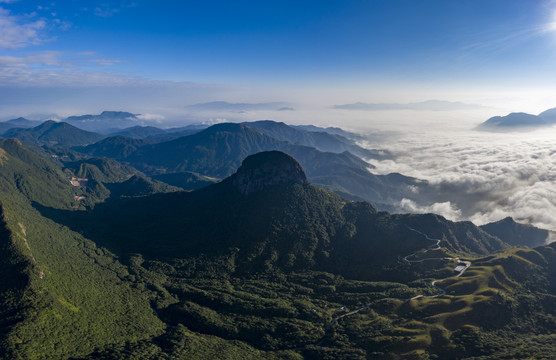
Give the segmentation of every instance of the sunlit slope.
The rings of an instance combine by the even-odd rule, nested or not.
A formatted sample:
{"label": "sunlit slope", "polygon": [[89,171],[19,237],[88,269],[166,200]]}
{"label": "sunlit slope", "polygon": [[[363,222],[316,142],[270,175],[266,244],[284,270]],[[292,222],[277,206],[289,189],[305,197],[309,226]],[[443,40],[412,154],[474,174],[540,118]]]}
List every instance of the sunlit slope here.
{"label": "sunlit slope", "polygon": [[101,140],[104,136],[100,134],[82,130],[64,122],[57,122],[50,120],[32,128],[16,128],[8,130],[3,136],[7,138],[17,138],[23,141],[41,145],[76,146],[90,144]]}
{"label": "sunlit slope", "polygon": [[139,284],[134,283],[128,272],[113,255],[73,231],[42,216],[33,206],[35,204],[57,208],[68,209],[74,205],[73,190],[68,177],[53,163],[27,150],[16,140],[5,140],[0,145],[0,199],[4,220],[1,239],[3,274],[10,280],[2,283],[2,292],[3,311],[9,321],[2,321],[2,349],[7,358],[34,359],[58,359],[87,354],[100,347],[114,343],[144,339],[160,333],[164,327],[151,310],[148,299],[149,293]]}
{"label": "sunlit slope", "polygon": [[[342,321],[328,344],[332,344],[343,335],[355,340],[358,346],[379,349],[375,356],[386,359],[409,358],[417,359],[428,354],[437,354],[441,358],[475,358],[488,359],[511,358],[551,358],[556,348],[550,345],[554,339],[553,331],[556,301],[554,279],[556,268],[556,252],[551,245],[534,249],[511,249],[493,256],[471,259],[473,264],[461,277],[452,276],[438,282],[439,286],[446,290],[448,294],[434,298],[420,297],[410,300],[383,299],[370,308]],[[364,337],[365,333],[375,333],[377,337]]]}
{"label": "sunlit slope", "polygon": [[[233,176],[197,191],[149,195],[158,185],[140,176],[106,185],[112,195],[88,210],[75,210],[75,187],[68,182],[76,174],[101,181],[118,180],[121,173],[116,162],[101,160],[80,162],[62,172],[57,165],[24,149],[16,140],[3,142],[1,194],[5,223],[0,229],[4,256],[0,265],[9,279],[2,294],[2,347],[13,358],[152,359],[360,358],[395,359],[438,357],[443,358],[495,358],[499,354],[520,358],[522,344],[549,340],[554,323],[556,253],[552,247],[516,249],[468,222],[453,223],[437,215],[389,215],[364,202],[352,202],[310,184],[299,162],[286,154],[272,150],[248,157]],[[16,173],[25,173],[25,182],[14,181]],[[471,265],[464,272],[453,270],[463,263]],[[533,353],[545,358],[551,347]],[[519,341],[506,340],[519,333]]]}

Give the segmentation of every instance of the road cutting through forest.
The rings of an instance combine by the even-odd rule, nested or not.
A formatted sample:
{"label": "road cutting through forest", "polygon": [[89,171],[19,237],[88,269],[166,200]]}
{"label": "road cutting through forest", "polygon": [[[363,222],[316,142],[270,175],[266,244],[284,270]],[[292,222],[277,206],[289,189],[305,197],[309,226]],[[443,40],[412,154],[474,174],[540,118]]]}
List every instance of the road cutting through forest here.
{"label": "road cutting through forest", "polygon": [[[432,281],[431,285],[440,291],[440,293],[435,295],[426,295],[422,294],[409,298],[402,298],[388,297],[374,300],[361,308],[343,314],[333,319],[330,323],[325,326],[325,330],[327,330],[341,319],[348,316],[353,315],[361,311],[369,308],[378,302],[388,300],[408,301],[420,298],[435,298],[446,294],[447,291],[436,285],[437,282],[447,279],[448,277],[443,279],[437,279]],[[455,277],[459,277],[471,266],[471,262],[462,260],[458,257],[433,257],[416,260],[411,260],[410,258],[415,256],[419,251],[402,257],[397,257],[409,263],[418,263],[426,261],[436,261],[441,260],[452,261],[456,261],[458,265],[455,269],[459,272]],[[437,251],[443,249],[440,245],[442,239],[435,239],[420,231],[412,228],[406,225],[397,225],[406,227],[409,230],[424,236],[426,240],[433,241],[435,242],[431,249],[425,250],[425,253],[431,251]],[[325,340],[323,339],[315,345],[319,345]]]}

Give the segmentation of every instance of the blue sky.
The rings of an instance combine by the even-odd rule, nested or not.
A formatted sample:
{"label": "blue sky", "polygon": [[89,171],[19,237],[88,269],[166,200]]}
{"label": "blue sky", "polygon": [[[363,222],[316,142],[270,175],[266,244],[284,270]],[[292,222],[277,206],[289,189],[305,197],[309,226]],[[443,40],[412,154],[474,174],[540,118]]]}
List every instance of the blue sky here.
{"label": "blue sky", "polygon": [[43,2],[20,0],[0,0],[0,98],[0,117],[23,115],[84,113],[108,108],[151,113],[166,118],[185,116],[187,105],[218,100],[247,103],[270,102],[291,102],[297,110],[308,104],[324,108],[347,103],[407,103],[436,99],[454,102],[458,101],[518,111],[541,111],[543,106],[556,105],[554,86],[556,78],[556,2],[547,0],[453,0],[239,1],[85,1],[74,0]]}

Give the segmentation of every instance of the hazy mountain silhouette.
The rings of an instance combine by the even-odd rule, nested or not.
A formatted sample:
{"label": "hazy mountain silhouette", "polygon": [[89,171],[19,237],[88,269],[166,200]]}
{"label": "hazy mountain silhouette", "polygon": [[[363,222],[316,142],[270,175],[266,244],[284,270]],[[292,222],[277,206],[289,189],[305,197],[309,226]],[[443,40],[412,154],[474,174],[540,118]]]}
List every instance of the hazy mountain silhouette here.
{"label": "hazy mountain silhouette", "polygon": [[556,124],[556,108],[553,108],[536,115],[520,112],[511,113],[505,116],[495,116],[490,118],[478,126],[476,129],[489,131],[496,130],[500,130],[518,128],[533,128],[547,126],[551,126]]}
{"label": "hazy mountain silhouette", "polygon": [[44,144],[48,145],[69,146],[85,145],[94,143],[105,137],[97,133],[82,130],[67,123],[63,122],[57,122],[50,120],[35,127],[22,129],[20,128],[14,128],[7,131],[3,136],[17,138],[23,141],[41,145]]}

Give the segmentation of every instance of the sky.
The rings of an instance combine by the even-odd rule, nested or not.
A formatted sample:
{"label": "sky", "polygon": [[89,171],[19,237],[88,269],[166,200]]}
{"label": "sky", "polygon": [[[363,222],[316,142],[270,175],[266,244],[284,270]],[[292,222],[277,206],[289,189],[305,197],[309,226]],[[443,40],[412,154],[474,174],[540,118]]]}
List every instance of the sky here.
{"label": "sky", "polygon": [[[470,0],[464,1],[422,0],[209,1],[156,1],[152,0],[86,1],[71,0],[57,1],[0,0],[0,119],[21,116],[40,118],[99,112],[108,109],[147,114],[162,121],[215,121],[265,118],[371,127],[374,119],[406,118],[425,119],[438,117],[438,109],[401,110],[395,106],[380,112],[343,109],[334,106],[361,102],[367,104],[407,104],[437,100],[449,102],[441,117],[454,117],[473,125],[488,117],[514,111],[540,112],[556,104],[556,2],[549,0]],[[253,104],[282,102],[295,113],[268,109],[234,112],[234,108],[209,112],[194,111],[187,106],[214,101]]]}

